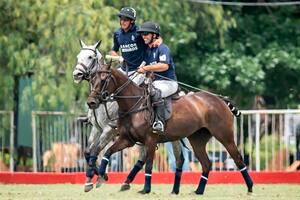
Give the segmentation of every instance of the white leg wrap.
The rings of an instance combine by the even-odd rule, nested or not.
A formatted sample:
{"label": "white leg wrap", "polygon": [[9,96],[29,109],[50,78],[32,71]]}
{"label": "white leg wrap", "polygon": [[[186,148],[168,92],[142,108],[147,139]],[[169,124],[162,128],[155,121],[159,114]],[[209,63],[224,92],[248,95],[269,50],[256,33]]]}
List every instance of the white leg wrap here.
{"label": "white leg wrap", "polygon": [[105,157],[104,157],[101,159],[108,161],[109,163],[109,159]]}
{"label": "white leg wrap", "polygon": [[248,170],[247,169],[247,167],[242,168],[244,169],[240,169],[240,171]]}

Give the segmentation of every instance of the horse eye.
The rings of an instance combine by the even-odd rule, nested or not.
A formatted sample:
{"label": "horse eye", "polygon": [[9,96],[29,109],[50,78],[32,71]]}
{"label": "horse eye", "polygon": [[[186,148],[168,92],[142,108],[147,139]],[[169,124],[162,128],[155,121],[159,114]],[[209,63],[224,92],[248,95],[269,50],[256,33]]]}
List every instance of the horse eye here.
{"label": "horse eye", "polygon": [[92,59],[92,56],[87,57],[90,59]]}

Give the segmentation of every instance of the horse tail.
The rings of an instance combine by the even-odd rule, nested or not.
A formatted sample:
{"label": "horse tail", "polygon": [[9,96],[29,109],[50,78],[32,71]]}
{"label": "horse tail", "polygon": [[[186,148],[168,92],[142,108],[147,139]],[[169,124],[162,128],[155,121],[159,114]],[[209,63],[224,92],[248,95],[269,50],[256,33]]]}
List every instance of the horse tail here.
{"label": "horse tail", "polygon": [[230,101],[228,97],[226,97],[219,95],[220,98],[226,103],[230,110],[233,114],[234,116],[239,117],[241,114],[240,110]]}

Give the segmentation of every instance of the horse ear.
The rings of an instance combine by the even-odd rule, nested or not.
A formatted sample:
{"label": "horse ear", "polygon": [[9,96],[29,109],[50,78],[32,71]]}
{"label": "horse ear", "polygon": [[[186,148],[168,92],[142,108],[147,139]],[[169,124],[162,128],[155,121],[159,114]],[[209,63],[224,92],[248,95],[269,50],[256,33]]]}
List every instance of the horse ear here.
{"label": "horse ear", "polygon": [[101,40],[99,41],[95,44],[94,45],[93,47],[96,49],[99,47],[102,41]]}
{"label": "horse ear", "polygon": [[87,47],[86,46],[86,44],[81,40],[80,39],[80,44],[81,48]]}

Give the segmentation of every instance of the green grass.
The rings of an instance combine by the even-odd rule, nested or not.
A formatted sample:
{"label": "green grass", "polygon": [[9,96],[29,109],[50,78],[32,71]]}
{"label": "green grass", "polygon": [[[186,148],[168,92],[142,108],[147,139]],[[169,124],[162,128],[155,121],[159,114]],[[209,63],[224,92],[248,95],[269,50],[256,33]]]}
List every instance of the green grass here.
{"label": "green grass", "polygon": [[88,193],[83,193],[83,186],[79,185],[63,184],[65,185],[0,185],[0,199],[3,200],[91,200],[95,199],[111,200],[115,199],[122,200],[133,200],[137,199],[158,200],[178,199],[183,200],[194,200],[198,199],[205,200],[245,200],[243,199],[252,200],[293,200],[300,199],[300,185],[287,185],[283,184],[269,185],[255,185],[253,194],[249,195],[247,194],[246,185],[207,185],[204,196],[197,196],[192,192],[196,189],[196,185],[182,185],[180,195],[171,195],[170,193],[172,186],[170,185],[153,185],[151,194],[144,195],[138,194],[137,192],[142,189],[143,185],[132,185],[131,190],[124,192],[119,192],[120,185],[104,185],[100,188],[94,189]]}

